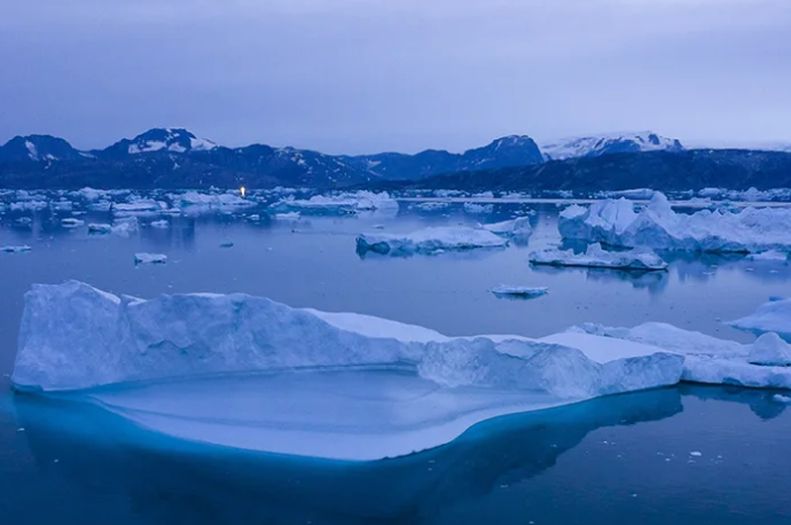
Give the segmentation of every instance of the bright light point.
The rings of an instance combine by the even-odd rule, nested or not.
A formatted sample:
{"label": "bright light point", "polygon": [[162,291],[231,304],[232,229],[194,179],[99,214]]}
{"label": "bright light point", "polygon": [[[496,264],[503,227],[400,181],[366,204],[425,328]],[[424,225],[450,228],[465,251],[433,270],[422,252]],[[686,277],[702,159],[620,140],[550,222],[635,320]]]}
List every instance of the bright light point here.
{"label": "bright light point", "polygon": [[243,186],[242,185],[239,189],[241,197],[244,198],[246,194],[246,188]]}

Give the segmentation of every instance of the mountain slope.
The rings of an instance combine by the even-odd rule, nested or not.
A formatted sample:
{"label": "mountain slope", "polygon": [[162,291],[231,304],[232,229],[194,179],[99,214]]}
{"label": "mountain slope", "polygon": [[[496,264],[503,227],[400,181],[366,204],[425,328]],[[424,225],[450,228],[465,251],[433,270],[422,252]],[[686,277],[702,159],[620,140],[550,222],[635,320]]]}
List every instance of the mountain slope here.
{"label": "mountain slope", "polygon": [[709,187],[721,187],[740,190],[755,187],[759,189],[791,187],[791,153],[744,150],[722,150],[702,149],[673,152],[656,151],[614,154],[602,156],[572,158],[533,166],[448,174],[414,182],[403,187],[457,189],[472,191],[493,190],[518,191],[561,190],[591,191],[604,190],[621,190],[645,187],[669,191],[679,191]]}
{"label": "mountain slope", "polygon": [[513,135],[496,139],[487,145],[477,148],[470,149],[460,154],[451,153],[444,150],[426,150],[413,155],[390,153],[344,157],[345,161],[361,169],[365,169],[383,179],[395,180],[418,179],[442,173],[461,171],[498,168],[502,167],[531,165],[543,162],[543,158],[537,144],[528,136]]}
{"label": "mountain slope", "polygon": [[145,153],[162,152],[184,153],[194,151],[206,151],[218,147],[215,143],[206,139],[200,139],[188,130],[181,128],[153,128],[130,139],[123,139],[100,151],[95,152],[97,156],[104,158],[120,159],[132,155],[136,155]]}
{"label": "mountain slope", "polygon": [[681,151],[685,149],[678,139],[668,138],[649,131],[640,132],[607,134],[570,138],[542,145],[541,149],[546,160],[561,160],[569,158],[602,156],[607,154],[655,151]]}
{"label": "mountain slope", "polygon": [[0,162],[32,162],[72,160],[83,158],[87,155],[75,149],[64,139],[48,135],[28,135],[26,136],[16,136],[0,147]]}

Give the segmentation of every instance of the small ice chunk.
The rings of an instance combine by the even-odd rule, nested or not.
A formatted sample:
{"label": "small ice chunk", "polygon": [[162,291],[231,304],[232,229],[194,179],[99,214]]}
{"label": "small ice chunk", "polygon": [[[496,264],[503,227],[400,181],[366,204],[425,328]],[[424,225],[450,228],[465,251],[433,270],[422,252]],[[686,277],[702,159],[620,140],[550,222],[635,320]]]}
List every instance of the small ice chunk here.
{"label": "small ice chunk", "polygon": [[18,253],[31,251],[31,247],[28,245],[5,245],[0,247],[0,252],[13,253]]}
{"label": "small ice chunk", "polygon": [[691,451],[690,450],[689,455],[695,457],[700,457],[702,456],[702,452],[698,451]]}
{"label": "small ice chunk", "polygon": [[162,220],[157,220],[153,221],[149,224],[151,227],[158,228],[162,229],[169,228],[170,224],[169,220],[164,219],[160,219]]}
{"label": "small ice chunk", "polygon": [[548,287],[534,287],[520,286],[500,285],[489,290],[496,296],[501,297],[535,298],[542,296],[548,293]]}
{"label": "small ice chunk", "polygon": [[791,346],[776,334],[771,331],[760,336],[753,344],[748,357],[748,361],[753,364],[769,366],[791,366]]}
{"label": "small ice chunk", "polygon": [[108,234],[112,232],[112,225],[105,223],[88,223],[88,234]]}
{"label": "small ice chunk", "polygon": [[162,264],[167,262],[167,257],[165,254],[155,253],[142,252],[134,254],[134,258],[135,264]]}
{"label": "small ice chunk", "polygon": [[539,265],[604,268],[650,271],[667,270],[667,263],[650,250],[605,251],[598,242],[588,246],[585,254],[576,254],[571,250],[548,249],[533,253],[528,257],[531,263]]}
{"label": "small ice chunk", "polygon": [[791,396],[779,394],[776,394],[772,396],[772,400],[779,403],[790,404],[791,404]]}
{"label": "small ice chunk", "polygon": [[76,228],[82,226],[84,223],[84,221],[79,219],[73,218],[63,218],[60,222],[62,227],[67,228]]}

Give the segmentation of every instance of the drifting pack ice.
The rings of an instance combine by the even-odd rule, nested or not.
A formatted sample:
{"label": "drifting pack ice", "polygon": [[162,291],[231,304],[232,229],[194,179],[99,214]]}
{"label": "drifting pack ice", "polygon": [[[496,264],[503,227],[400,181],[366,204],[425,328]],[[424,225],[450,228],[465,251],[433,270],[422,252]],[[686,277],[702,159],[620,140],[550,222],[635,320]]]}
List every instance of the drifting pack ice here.
{"label": "drifting pack ice", "polygon": [[558,228],[563,238],[605,243],[614,246],[710,252],[759,252],[769,250],[791,251],[791,208],[755,208],[749,207],[739,211],[715,210],[702,210],[692,214],[676,213],[663,193],[656,192],[646,207],[636,213],[633,201],[625,199],[598,201],[587,208],[576,205],[566,208],[559,216]]}
{"label": "drifting pack ice", "polygon": [[647,344],[588,336],[588,340],[564,343],[513,336],[447,337],[433,330],[363,315],[297,309],[263,298],[240,294],[207,294],[165,295],[148,300],[110,294],[72,280],[60,285],[35,285],[26,295],[18,353],[11,382],[20,390],[49,392],[68,391],[146,428],[178,438],[267,451],[349,459],[371,459],[404,454],[449,442],[478,421],[505,414],[538,409],[599,396],[677,383],[681,376],[684,357]]}
{"label": "drifting pack ice", "polygon": [[575,254],[573,250],[548,249],[530,254],[529,260],[532,264],[555,266],[601,268],[642,271],[667,270],[667,263],[653,252],[645,249],[634,249],[626,251],[605,251],[598,242],[587,246],[585,253]]}

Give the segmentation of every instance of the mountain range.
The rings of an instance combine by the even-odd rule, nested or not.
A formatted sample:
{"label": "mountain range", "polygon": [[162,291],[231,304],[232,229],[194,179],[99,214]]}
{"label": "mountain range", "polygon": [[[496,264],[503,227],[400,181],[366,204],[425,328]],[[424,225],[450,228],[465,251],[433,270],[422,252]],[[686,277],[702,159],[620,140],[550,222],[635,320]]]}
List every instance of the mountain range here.
{"label": "mountain range", "polygon": [[[687,173],[689,183],[706,180],[709,185],[728,186],[717,182],[719,174],[728,174],[721,182],[740,184],[755,180],[760,187],[774,182],[763,175],[768,165],[785,166],[786,153],[776,157],[764,152],[741,150],[688,150],[677,140],[649,132],[612,134],[578,137],[539,146],[527,135],[514,135],[498,138],[486,145],[459,153],[442,150],[427,150],[414,154],[392,152],[367,155],[330,155],[310,150],[254,144],[230,149],[182,128],[153,128],[132,138],[122,139],[103,149],[80,151],[61,138],[47,135],[16,136],[0,148],[0,187],[70,188],[88,186],[107,188],[139,188],[236,187],[243,184],[252,187],[295,186],[317,188],[407,186],[529,189],[533,187],[556,189],[572,186],[599,189],[618,189],[657,185]],[[705,170],[706,177],[686,170]],[[742,171],[734,178],[734,169]]]}

